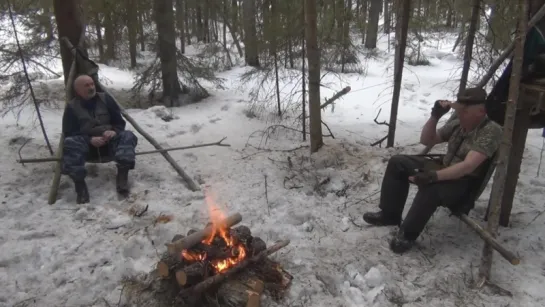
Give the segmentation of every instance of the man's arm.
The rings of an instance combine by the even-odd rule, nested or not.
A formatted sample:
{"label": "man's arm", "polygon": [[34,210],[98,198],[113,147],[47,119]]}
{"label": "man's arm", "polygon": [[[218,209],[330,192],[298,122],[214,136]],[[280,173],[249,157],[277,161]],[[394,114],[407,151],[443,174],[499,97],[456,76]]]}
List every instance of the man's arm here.
{"label": "man's arm", "polygon": [[75,113],[70,105],[68,105],[65,109],[63,114],[62,123],[62,132],[64,135],[64,137],[74,136],[76,135],[80,135],[81,133],[79,125],[79,122],[75,114]]}
{"label": "man's arm", "polygon": [[438,181],[453,180],[458,179],[462,177],[472,173],[478,167],[489,157],[482,153],[477,151],[471,150],[466,156],[463,162],[458,163],[437,171],[437,177]]}
{"label": "man's arm", "polygon": [[112,97],[108,94],[106,93],[105,98],[107,106],[110,111],[111,125],[113,130],[117,133],[121,132],[121,131],[125,130],[126,124],[126,123],[121,114],[121,111],[119,107]]}
{"label": "man's arm", "polygon": [[444,141],[437,132],[437,125],[438,121],[435,117],[431,116],[427,121],[423,127],[420,138],[420,142],[422,145],[429,146],[433,146]]}

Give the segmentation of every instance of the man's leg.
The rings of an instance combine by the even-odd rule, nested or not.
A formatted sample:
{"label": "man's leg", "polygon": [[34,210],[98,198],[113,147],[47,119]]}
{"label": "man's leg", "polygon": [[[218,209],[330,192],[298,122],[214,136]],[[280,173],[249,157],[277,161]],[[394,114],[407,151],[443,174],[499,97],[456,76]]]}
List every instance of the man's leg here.
{"label": "man's leg", "polygon": [[465,201],[469,188],[469,181],[464,179],[450,181],[440,182],[420,187],[413,201],[412,205],[403,222],[398,233],[393,239],[390,244],[392,251],[399,253],[403,253],[411,247],[423,230],[425,226],[436,210],[438,206],[444,206],[449,207]]}
{"label": "man's leg", "polygon": [[116,185],[117,191],[121,194],[126,194],[129,192],[128,181],[128,171],[135,168],[135,151],[138,141],[137,137],[130,131],[126,130],[121,132],[112,139],[111,144],[111,150],[117,165],[118,170],[116,180]]}
{"label": "man's leg", "polygon": [[68,175],[74,182],[77,196],[77,203],[80,204],[89,202],[89,195],[85,180],[87,173],[85,166],[86,158],[89,152],[89,137],[85,136],[72,136],[70,137],[66,137],[64,141],[63,151],[62,166],[63,173]]}
{"label": "man's leg", "polygon": [[399,225],[401,221],[403,211],[409,190],[409,184],[408,177],[414,175],[418,169],[425,168],[430,161],[423,157],[406,155],[395,155],[390,158],[382,182],[379,208],[382,211],[376,212],[366,212],[363,217],[367,223],[379,226],[394,225]]}

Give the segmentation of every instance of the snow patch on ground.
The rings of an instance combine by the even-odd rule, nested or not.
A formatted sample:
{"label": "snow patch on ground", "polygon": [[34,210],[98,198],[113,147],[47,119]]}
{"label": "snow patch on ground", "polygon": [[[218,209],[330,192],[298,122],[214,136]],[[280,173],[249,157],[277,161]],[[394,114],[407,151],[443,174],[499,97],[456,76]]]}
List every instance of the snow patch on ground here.
{"label": "snow patch on ground", "polygon": [[[335,87],[322,90],[322,97],[331,97],[337,89],[349,84],[353,91],[322,113],[334,135],[318,153],[310,155],[299,133],[280,128],[273,131],[262,120],[248,117],[248,94],[235,89],[241,68],[219,74],[228,79],[226,90],[211,91],[212,96],[199,103],[169,110],[162,107],[127,110],[137,121],[164,146],[180,146],[217,141],[226,136],[231,147],[208,147],[171,153],[174,159],[214,197],[216,204],[228,213],[241,212],[245,224],[269,244],[279,239],[291,239],[291,244],[273,256],[295,277],[289,296],[280,306],[462,306],[472,304],[486,306],[544,306],[545,298],[541,285],[545,282],[544,244],[541,239],[545,234],[542,196],[545,191],[544,172],[537,172],[541,154],[541,131],[530,131],[512,218],[512,227],[500,229],[501,242],[521,255],[522,265],[512,266],[496,255],[493,274],[496,284],[514,293],[512,299],[489,289],[478,291],[471,288],[483,245],[477,235],[442,209],[435,214],[414,249],[402,256],[391,254],[387,242],[394,229],[366,226],[361,217],[365,211],[376,209],[381,181],[387,160],[393,154],[419,152],[418,134],[434,100],[451,97],[457,81],[449,79],[449,74],[459,63],[446,56],[434,55],[429,67],[408,67],[404,75],[395,148],[385,149],[368,146],[386,134],[387,127],[372,122],[380,109],[379,122],[388,120],[392,73],[391,60],[368,60],[368,76],[349,75],[341,82],[330,79],[323,81],[337,82]],[[139,155],[136,169],[131,174],[132,195],[125,201],[117,200],[114,184],[115,168],[112,164],[88,165],[91,203],[76,206],[73,184],[62,176],[58,203],[48,207],[47,200],[54,163],[16,165],[21,145],[31,138],[20,152],[25,157],[46,157],[45,146],[32,111],[26,109],[19,117],[8,116],[1,122],[0,181],[0,222],[0,306],[116,306],[122,291],[121,281],[124,277],[151,271],[165,245],[174,235],[206,224],[208,216],[203,193],[187,191],[178,175],[160,155]],[[111,87],[117,90],[130,88],[131,73],[101,65],[101,78],[112,80]],[[51,108],[43,111],[48,134],[53,144],[58,143],[62,110]],[[482,221],[489,191],[489,186],[471,216]],[[152,146],[140,136],[138,151],[153,150]],[[149,211],[139,218],[133,215],[147,206]],[[173,115],[169,122],[159,118],[164,115]],[[268,298],[264,306],[276,306]]]}

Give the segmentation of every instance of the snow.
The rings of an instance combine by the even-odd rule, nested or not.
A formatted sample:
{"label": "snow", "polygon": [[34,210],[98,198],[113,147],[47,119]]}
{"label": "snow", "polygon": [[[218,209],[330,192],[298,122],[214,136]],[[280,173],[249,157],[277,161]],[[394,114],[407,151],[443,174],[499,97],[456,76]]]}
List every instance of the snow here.
{"label": "snow", "polygon": [[[401,94],[395,148],[386,149],[368,146],[386,134],[387,127],[373,122],[379,110],[378,122],[388,121],[393,77],[393,50],[388,54],[384,36],[380,43],[378,57],[365,59],[366,74],[343,74],[341,79],[329,75],[324,80],[331,88],[322,90],[322,97],[329,97],[346,85],[351,85],[352,91],[322,113],[336,139],[326,138],[324,148],[311,156],[299,133],[280,128],[265,130],[272,124],[251,115],[248,86],[240,86],[239,76],[248,69],[239,67],[218,74],[227,80],[225,90],[211,90],[212,96],[199,103],[168,110],[163,107],[127,110],[139,123],[164,146],[180,146],[218,141],[225,136],[230,147],[207,147],[170,153],[184,169],[201,184],[202,189],[228,214],[239,212],[243,217],[242,223],[270,244],[279,239],[291,239],[290,245],[273,256],[295,277],[289,295],[279,306],[544,306],[545,260],[543,238],[545,234],[542,195],[545,191],[545,178],[539,168],[542,144],[541,130],[530,130],[512,216],[512,227],[500,229],[500,242],[521,256],[522,264],[513,267],[496,254],[493,270],[493,282],[514,294],[511,298],[489,288],[475,290],[470,287],[478,268],[483,243],[474,232],[443,209],[438,210],[413,249],[403,256],[394,255],[388,248],[388,241],[395,228],[368,227],[361,219],[365,211],[376,209],[381,180],[388,157],[397,153],[419,152],[418,134],[435,99],[452,98],[457,85],[456,76],[461,63],[451,51],[453,40],[450,36],[423,48],[432,66],[406,66]],[[42,157],[47,155],[41,131],[36,128],[36,117],[31,109],[25,109],[18,117],[10,113],[1,121],[0,185],[3,210],[0,216],[0,306],[117,306],[124,303],[122,281],[124,277],[151,271],[165,247],[174,235],[203,226],[209,218],[203,192],[190,192],[167,162],[159,155],[139,155],[136,169],[130,173],[133,194],[126,200],[118,201],[114,187],[115,168],[112,164],[88,166],[91,203],[76,206],[73,185],[64,175],[59,190],[59,200],[52,206],[46,205],[54,163],[20,165],[16,163],[19,148],[31,137],[20,153],[25,157]],[[128,90],[132,84],[133,73],[100,64],[100,76],[114,90]],[[53,145],[58,143],[62,111],[56,107],[43,110],[47,132]],[[470,216],[482,222],[490,189],[490,184]],[[154,149],[143,137],[139,136],[138,152]],[[63,84],[59,79],[43,81],[51,86]],[[148,211],[140,217],[133,215],[147,207]],[[278,306],[265,297],[265,306]],[[290,119],[280,123],[289,126]],[[170,121],[161,120],[170,114]]]}

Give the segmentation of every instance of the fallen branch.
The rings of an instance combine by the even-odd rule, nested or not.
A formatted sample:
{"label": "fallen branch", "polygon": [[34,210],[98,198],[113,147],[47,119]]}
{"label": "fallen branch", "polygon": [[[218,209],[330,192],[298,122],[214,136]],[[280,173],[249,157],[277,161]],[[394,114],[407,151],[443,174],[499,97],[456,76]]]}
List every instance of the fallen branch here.
{"label": "fallen branch", "polygon": [[[389,127],[389,123],[385,122],[387,121],[379,122],[377,120],[380,114],[382,109],[379,109],[379,110],[376,116],[373,121],[378,125],[384,125],[388,127]],[[388,134],[379,140],[371,144],[370,146],[375,147],[373,146],[379,145],[380,148],[382,143],[383,142],[388,139]]]}
{"label": "fallen branch", "polygon": [[336,100],[350,92],[351,88],[352,87],[348,86],[338,92],[332,97],[331,98],[326,100],[326,102],[321,105],[320,108],[323,109],[330,104],[331,104]]}
{"label": "fallen branch", "polygon": [[[231,145],[221,143],[227,138],[225,137],[219,141],[211,143],[199,144],[187,146],[160,149],[147,151],[137,152],[136,155],[143,155],[157,153],[162,153],[171,151],[182,150],[197,148],[211,146],[215,146],[230,147]],[[50,158],[20,159],[16,161],[22,164],[27,163],[31,163],[54,162],[58,162],[62,160],[61,158],[52,157]]]}

